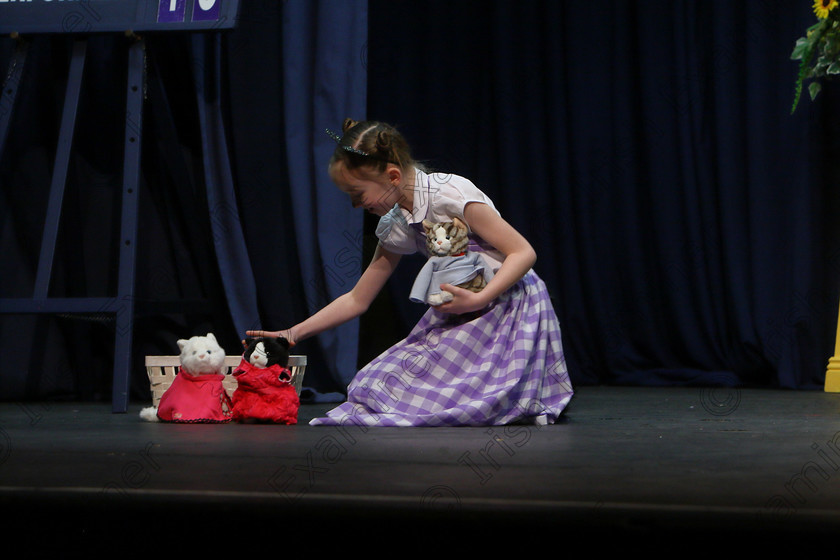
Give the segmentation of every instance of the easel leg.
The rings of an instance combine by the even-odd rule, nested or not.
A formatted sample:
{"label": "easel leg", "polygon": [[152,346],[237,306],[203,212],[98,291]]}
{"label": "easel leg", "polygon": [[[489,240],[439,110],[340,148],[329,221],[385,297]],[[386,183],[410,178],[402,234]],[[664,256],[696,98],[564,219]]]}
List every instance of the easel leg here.
{"label": "easel leg", "polygon": [[143,40],[137,40],[129,47],[126,104],[125,141],[122,204],[118,291],[119,299],[116,315],[115,351],[112,404],[114,412],[127,412],[131,371],[131,358],[134,324],[134,293],[139,180],[141,154],[144,66],[145,48]]}
{"label": "easel leg", "polygon": [[86,55],[86,41],[76,40],[73,46],[71,62],[66,87],[65,103],[62,116],[45,223],[35,284],[35,299],[46,299],[48,295],[62,204],[70,156]]}

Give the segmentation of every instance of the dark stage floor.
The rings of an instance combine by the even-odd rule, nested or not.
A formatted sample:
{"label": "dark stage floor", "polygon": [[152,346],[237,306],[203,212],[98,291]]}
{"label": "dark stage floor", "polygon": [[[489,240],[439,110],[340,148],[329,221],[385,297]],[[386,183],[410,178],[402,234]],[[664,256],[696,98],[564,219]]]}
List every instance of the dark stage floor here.
{"label": "dark stage floor", "polygon": [[672,540],[683,549],[720,555],[736,542],[752,550],[804,550],[820,541],[833,543],[840,534],[840,394],[743,389],[580,387],[562,423],[550,427],[438,428],[314,428],[305,424],[329,405],[305,405],[298,426],[148,424],[138,419],[139,403],[126,414],[111,414],[109,404],[49,403],[5,403],[0,406],[0,504],[13,518],[3,530],[38,547],[52,545],[97,553],[97,547],[151,553],[142,547],[174,533],[190,547],[202,537],[217,543],[273,541],[287,537],[305,543],[308,549],[382,546],[381,554],[398,538],[401,551],[453,545],[502,553],[514,542],[524,554],[584,547],[589,553],[643,545],[664,553]]}

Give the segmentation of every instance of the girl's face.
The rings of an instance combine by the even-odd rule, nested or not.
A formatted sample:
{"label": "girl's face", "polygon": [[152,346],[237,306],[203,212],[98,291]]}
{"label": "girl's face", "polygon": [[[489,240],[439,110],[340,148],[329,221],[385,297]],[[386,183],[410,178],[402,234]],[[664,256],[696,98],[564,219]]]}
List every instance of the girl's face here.
{"label": "girl's face", "polygon": [[393,208],[395,204],[404,203],[404,196],[400,187],[401,174],[396,166],[389,166],[382,174],[372,170],[358,169],[354,170],[348,169],[343,162],[339,161],[330,166],[329,172],[331,178],[341,191],[349,195],[353,208],[361,207],[378,216],[383,216]]}

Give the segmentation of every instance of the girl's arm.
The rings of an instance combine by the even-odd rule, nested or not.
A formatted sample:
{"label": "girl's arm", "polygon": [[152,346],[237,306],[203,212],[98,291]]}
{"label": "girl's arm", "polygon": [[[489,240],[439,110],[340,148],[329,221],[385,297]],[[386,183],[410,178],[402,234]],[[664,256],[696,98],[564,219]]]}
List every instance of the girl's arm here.
{"label": "girl's arm", "polygon": [[366,311],[395,269],[400,259],[400,255],[386,250],[379,244],[370,263],[352,290],[340,296],[307,319],[288,329],[277,331],[268,331],[258,330],[245,332],[249,336],[256,337],[267,336],[271,337],[284,336],[293,344],[335,327],[359,316]]}
{"label": "girl's arm", "polygon": [[454,294],[453,300],[437,307],[442,312],[459,314],[478,310],[483,308],[522,278],[536,262],[536,254],[530,243],[514,228],[502,218],[489,206],[483,203],[469,203],[464,210],[464,216],[471,230],[506,256],[498,271],[482,291],[476,293],[447,284],[442,285],[442,289]]}

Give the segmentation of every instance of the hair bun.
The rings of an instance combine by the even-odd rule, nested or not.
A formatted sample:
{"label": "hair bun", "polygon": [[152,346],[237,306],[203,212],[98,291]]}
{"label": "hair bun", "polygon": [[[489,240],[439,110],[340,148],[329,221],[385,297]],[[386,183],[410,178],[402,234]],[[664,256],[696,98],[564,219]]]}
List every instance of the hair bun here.
{"label": "hair bun", "polygon": [[383,130],[377,133],[376,140],[376,147],[381,150],[388,149],[391,144],[391,136],[387,130]]}
{"label": "hair bun", "polygon": [[342,128],[342,132],[345,133],[350,129],[354,127],[358,122],[354,120],[349,118],[345,118],[343,122]]}

